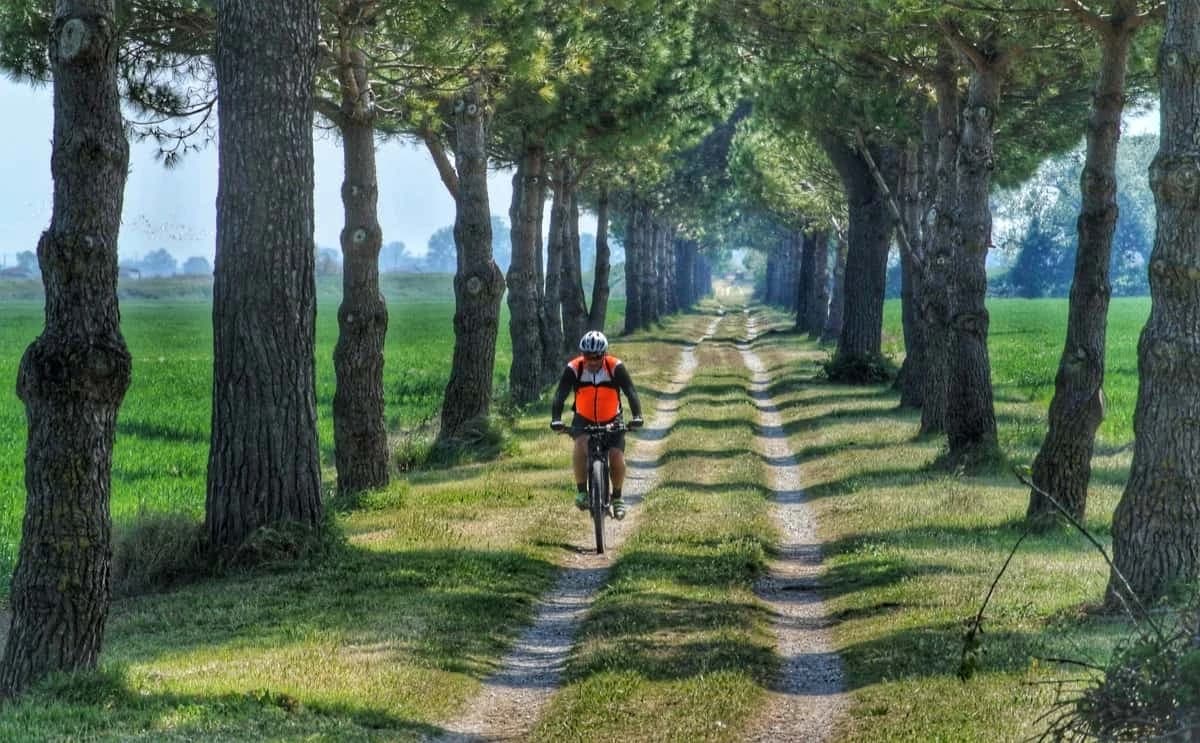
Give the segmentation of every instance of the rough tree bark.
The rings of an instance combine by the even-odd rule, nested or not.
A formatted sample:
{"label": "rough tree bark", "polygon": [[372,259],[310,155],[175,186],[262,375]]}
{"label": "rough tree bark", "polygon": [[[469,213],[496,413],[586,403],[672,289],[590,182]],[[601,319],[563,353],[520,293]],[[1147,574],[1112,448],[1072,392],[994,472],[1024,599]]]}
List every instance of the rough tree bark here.
{"label": "rough tree bark", "polygon": [[564,362],[564,337],[562,317],[562,272],[565,247],[565,229],[567,206],[567,198],[563,182],[561,164],[555,163],[555,174],[551,187],[552,200],[546,248],[545,278],[542,308],[543,355],[542,372],[542,385],[551,384],[561,376]]}
{"label": "rough tree bark", "polygon": [[675,314],[679,307],[678,294],[676,287],[676,271],[678,267],[676,260],[676,229],[665,229],[662,235],[662,264],[662,271],[659,277],[659,306],[663,314]]}
{"label": "rough tree bark", "polygon": [[837,235],[835,246],[832,288],[827,320],[821,334],[821,343],[835,342],[841,335],[843,323],[843,312],[845,301],[845,274],[849,247],[845,236],[839,231]]}
{"label": "rough tree bark", "polygon": [[610,248],[608,242],[608,225],[609,195],[607,189],[602,188],[599,194],[597,206],[597,221],[595,275],[587,329],[602,331],[605,325],[610,289]]}
{"label": "rough tree bark", "polygon": [[[1195,113],[1200,107],[1200,0],[1171,0],[1167,5],[1166,26],[1159,54],[1160,84],[1160,148],[1150,168],[1150,180],[1157,208],[1157,230],[1149,268],[1152,309],[1138,344],[1139,390],[1134,419],[1135,444],[1129,479],[1113,518],[1113,554],[1115,566],[1126,578],[1135,594],[1146,603],[1164,595],[1175,582],[1200,578],[1200,425],[1200,296],[1200,177],[1200,119]],[[1113,575],[1108,586],[1109,601],[1114,604],[1120,581]]]}
{"label": "rough tree bark", "polygon": [[658,291],[659,285],[656,273],[661,247],[662,229],[658,221],[651,214],[644,224],[646,250],[639,254],[639,262],[638,279],[642,286],[641,292],[644,328],[660,320],[660,308]]}
{"label": "rough tree bark", "polygon": [[48,49],[53,72],[54,123],[51,166],[54,183],[52,219],[36,246],[45,290],[45,325],[42,333],[27,349],[18,368],[17,393],[25,405],[28,435],[25,459],[26,504],[22,538],[11,589],[12,618],[0,672],[0,694],[11,698],[51,672],[95,668],[110,605],[111,521],[109,509],[112,452],[117,414],[130,380],[131,358],[120,331],[117,292],[117,247],[129,153],[120,111],[116,63],[119,43],[112,0],[60,0],[56,3]]}
{"label": "rough tree bark", "polygon": [[569,158],[564,158],[560,169],[565,207],[563,227],[563,244],[560,292],[562,314],[564,355],[569,358],[576,352],[579,340],[587,330],[589,316],[584,293],[578,228],[579,214],[577,196],[577,174]]}
{"label": "rough tree bark", "polygon": [[695,304],[697,298],[696,291],[696,270],[697,246],[696,241],[685,239],[677,239],[676,244],[677,268],[677,297],[680,308],[689,309]]}
{"label": "rough tree bark", "polygon": [[950,300],[949,290],[956,226],[954,213],[957,190],[957,155],[960,138],[958,119],[961,111],[961,100],[952,52],[944,46],[939,55],[939,62],[934,81],[937,104],[937,148],[933,221],[925,247],[924,276],[919,304],[925,331],[925,379],[919,435],[933,435],[944,433],[951,358]]}
{"label": "rough tree bark", "polygon": [[[1081,212],[1077,221],[1078,247],[1069,303],[1067,335],[1056,377],[1055,392],[1049,411],[1049,429],[1032,466],[1033,484],[1056,499],[1078,521],[1084,520],[1095,434],[1104,415],[1103,390],[1107,313],[1110,295],[1109,270],[1113,235],[1118,215],[1115,163],[1125,96],[1126,66],[1132,39],[1145,16],[1136,15],[1136,0],[1115,0],[1112,19],[1104,19],[1080,9],[1083,20],[1100,36],[1101,62],[1086,138],[1086,157],[1081,179]],[[1031,491],[1027,514],[1028,518],[1058,520],[1057,509],[1035,489]]]}
{"label": "rough tree bark", "polygon": [[542,342],[539,252],[537,246],[540,239],[540,213],[542,209],[544,188],[542,180],[544,149],[539,141],[526,141],[514,178],[510,211],[512,258],[507,276],[512,360],[510,367],[510,393],[517,404],[527,404],[537,399],[541,390],[543,354]]}
{"label": "rough tree bark", "polygon": [[905,358],[897,379],[896,387],[900,392],[900,407],[917,409],[921,407],[924,389],[925,365],[925,334],[919,307],[922,288],[922,250],[923,241],[920,198],[921,168],[921,153],[914,142],[905,151],[899,189],[899,204],[907,240],[900,241],[902,282],[902,317],[905,346]]}
{"label": "rough tree bark", "polygon": [[248,0],[228,0],[218,5],[215,67],[220,98],[216,253],[213,296],[214,350],[212,437],[207,480],[206,525],[211,548],[222,552],[237,547],[257,528],[281,522],[296,522],[316,528],[323,518],[315,397],[314,346],[315,317],[312,114],[318,27],[317,0],[292,0],[268,5]]}
{"label": "rough tree bark", "polygon": [[951,334],[950,339],[951,359],[945,424],[948,442],[947,466],[972,466],[994,460],[999,454],[987,342],[989,317],[985,302],[987,284],[986,256],[991,243],[992,219],[988,200],[994,163],[994,129],[1003,73],[1010,60],[1008,52],[989,45],[974,46],[952,36],[958,49],[970,62],[971,72],[966,103],[963,110],[962,133],[957,162],[957,239],[952,262],[953,278],[950,284]]}
{"label": "rough tree bark", "polygon": [[642,243],[642,226],[644,219],[644,212],[640,203],[635,197],[630,199],[624,243],[625,253],[625,262],[624,267],[626,294],[626,312],[623,332],[628,335],[643,326],[643,320],[641,286],[638,276],[638,265],[641,253],[646,249]]}
{"label": "rough tree bark", "polygon": [[777,256],[778,248],[773,245],[767,249],[765,264],[763,295],[763,302],[768,305],[774,305],[778,303],[777,292],[778,294],[777,285],[778,261]]}
{"label": "rough tree bark", "polygon": [[[883,197],[863,157],[832,133],[825,133],[819,138],[845,187],[849,209],[849,248],[844,280],[843,326],[833,363],[854,366],[860,363],[873,363],[880,358],[882,345],[882,318],[887,258],[892,230],[892,222]],[[897,154],[894,147],[879,147],[874,159],[883,177],[892,183],[896,178]]]}
{"label": "rough tree bark", "polygon": [[810,244],[812,248],[811,270],[812,278],[808,283],[808,293],[804,300],[804,309],[806,316],[805,325],[811,340],[819,337],[826,324],[829,309],[828,266],[828,254],[829,234],[828,230],[820,229],[803,238],[807,251]]}
{"label": "rough tree bark", "polygon": [[439,436],[440,443],[468,439],[477,434],[490,409],[500,305],[505,288],[503,275],[493,259],[490,211],[487,188],[488,104],[483,83],[477,80],[472,82],[455,105],[455,161],[459,184],[454,231],[458,260],[454,282],[456,309],[454,320],[455,342],[450,377],[445,392]]}
{"label": "rough tree bark", "polygon": [[817,278],[815,270],[815,252],[816,246],[810,235],[805,235],[800,229],[788,233],[787,240],[798,248],[799,260],[797,281],[787,292],[793,297],[792,301],[796,314],[796,322],[794,328],[797,332],[811,332],[810,317],[810,303],[814,297]]}
{"label": "rough tree bark", "polygon": [[388,442],[384,419],[383,352],[388,322],[387,306],[380,291],[378,261],[383,238],[377,211],[378,189],[374,135],[376,115],[365,53],[357,46],[358,34],[350,28],[339,37],[337,74],[342,98],[338,109],[327,114],[339,129],[343,138],[344,176],[341,193],[344,210],[344,225],[340,238],[343,255],[343,299],[338,311],[339,336],[333,354],[336,382],[333,405],[334,449],[339,494],[384,487],[388,484]]}

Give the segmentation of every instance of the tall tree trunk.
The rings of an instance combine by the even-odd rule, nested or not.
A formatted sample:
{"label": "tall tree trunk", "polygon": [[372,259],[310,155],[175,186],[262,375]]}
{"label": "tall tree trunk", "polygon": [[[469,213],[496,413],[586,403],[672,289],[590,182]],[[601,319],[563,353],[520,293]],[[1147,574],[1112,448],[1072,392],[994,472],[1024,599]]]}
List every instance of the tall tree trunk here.
{"label": "tall tree trunk", "polygon": [[[1159,54],[1160,84],[1160,148],[1149,170],[1157,211],[1157,230],[1149,268],[1151,312],[1138,344],[1139,390],[1134,419],[1135,444],[1129,479],[1113,519],[1113,553],[1115,568],[1125,576],[1136,595],[1146,603],[1164,595],[1174,582],[1200,578],[1200,429],[1195,422],[1200,419],[1200,353],[1200,210],[1200,179],[1196,178],[1197,144],[1200,140],[1200,78],[1196,63],[1200,40],[1200,0],[1171,0],[1168,4],[1164,35]],[[1114,602],[1120,583],[1114,574],[1108,585],[1109,601]]]}
{"label": "tall tree trunk", "polygon": [[991,214],[988,200],[994,163],[994,127],[1002,74],[1009,58],[1005,52],[987,48],[966,50],[973,66],[963,116],[962,141],[958,149],[957,176],[958,205],[956,215],[958,240],[952,262],[954,273],[950,284],[951,330],[951,359],[947,403],[946,427],[948,442],[947,463],[953,467],[991,461],[999,454],[987,342],[989,317],[985,302],[987,284],[986,257],[991,241]]}
{"label": "tall tree trunk", "polygon": [[339,72],[343,77],[341,115],[338,121],[343,140],[344,180],[341,193],[344,209],[344,227],[340,236],[343,255],[343,298],[338,312],[339,334],[333,357],[336,380],[333,408],[334,440],[338,491],[345,494],[388,485],[388,443],[384,418],[383,351],[388,321],[387,307],[380,290],[378,260],[383,238],[377,211],[378,188],[374,134],[375,114],[366,73],[365,55],[360,49],[344,50],[347,63]]}
{"label": "tall tree trunk", "polygon": [[689,309],[696,303],[696,244],[693,240],[680,239],[676,241],[678,262],[677,269],[678,284],[677,282],[678,302],[681,309]]}
{"label": "tall tree trunk", "polygon": [[511,397],[516,404],[523,405],[536,400],[541,390],[543,356],[541,324],[540,275],[538,242],[540,238],[540,213],[542,209],[542,174],[544,150],[540,142],[527,141],[514,176],[510,211],[512,258],[507,276],[512,358],[509,377]]}
{"label": "tall tree trunk", "polygon": [[804,301],[804,306],[807,317],[805,323],[810,338],[815,339],[819,337],[826,324],[829,303],[828,274],[828,254],[829,232],[823,229],[814,231],[804,239],[806,251],[811,244],[811,271],[812,277],[808,284],[808,293]]}
{"label": "tall tree trunk", "polygon": [[52,219],[36,246],[45,290],[45,325],[42,333],[27,349],[18,368],[17,393],[25,405],[28,435],[25,457],[26,504],[22,538],[11,588],[12,619],[0,671],[0,694],[12,698],[49,673],[96,667],[110,604],[111,520],[109,511],[112,451],[117,414],[130,380],[131,358],[120,331],[117,292],[117,247],[129,153],[120,110],[116,67],[119,44],[112,0],[58,0],[48,46],[53,74],[54,123],[51,167],[54,183]]}
{"label": "tall tree trunk", "polygon": [[763,287],[762,298],[763,302],[768,305],[775,305],[777,300],[776,293],[777,282],[776,277],[778,268],[777,253],[778,249],[775,245],[771,245],[766,252],[764,283]]}
{"label": "tall tree trunk", "polygon": [[[1127,58],[1134,31],[1127,20],[1135,16],[1136,6],[1132,0],[1115,2],[1114,14],[1124,19],[1121,24],[1098,23],[1097,30],[1101,38],[1101,62],[1087,134],[1086,158],[1081,179],[1081,212],[1077,222],[1078,247],[1070,298],[1066,341],[1056,377],[1055,392],[1049,411],[1049,429],[1032,466],[1033,483],[1056,499],[1078,521],[1084,520],[1095,434],[1104,414],[1102,391],[1106,343],[1106,322],[1110,295],[1109,270],[1113,235],[1118,214],[1115,164],[1124,102]],[[1034,519],[1057,518],[1056,508],[1035,490],[1030,495],[1027,516]]]}
{"label": "tall tree trunk", "polygon": [[821,334],[821,343],[835,342],[841,335],[843,323],[843,313],[845,301],[845,274],[849,249],[847,241],[843,235],[839,233],[836,240],[831,298],[826,323]]}
{"label": "tall tree trunk", "polygon": [[220,132],[216,254],[213,296],[214,354],[212,437],[207,480],[206,525],[212,549],[235,549],[257,528],[282,522],[296,522],[316,528],[323,518],[315,397],[315,316],[312,116],[318,28],[317,0],[289,0],[269,5],[248,0],[227,0],[218,6],[216,48]]}
{"label": "tall tree trunk", "polygon": [[897,379],[901,407],[916,409],[922,407],[925,371],[925,333],[920,308],[921,284],[921,250],[923,243],[920,197],[922,153],[911,141],[905,152],[900,188],[900,205],[907,241],[901,241],[902,301],[902,318],[905,346],[905,359]]}
{"label": "tall tree trunk", "polygon": [[605,326],[610,287],[610,248],[608,242],[608,224],[609,196],[607,188],[601,188],[597,205],[597,221],[595,273],[588,324],[588,329],[603,330]]}
{"label": "tall tree trunk", "polygon": [[487,106],[483,82],[473,81],[464,93],[455,113],[455,161],[459,182],[454,231],[458,261],[454,282],[456,309],[454,320],[455,342],[450,376],[444,398],[439,439],[443,443],[468,438],[477,432],[490,409],[500,305],[505,289],[503,275],[493,259],[490,210],[487,188]]}
{"label": "tall tree trunk", "polygon": [[566,208],[564,215],[563,231],[564,243],[560,290],[564,336],[564,354],[568,357],[573,355],[580,339],[587,330],[589,317],[584,293],[578,228],[579,212],[578,208],[576,175],[569,158],[564,158],[560,171]]}
{"label": "tall tree trunk", "polygon": [[696,299],[711,294],[713,290],[712,283],[712,275],[710,263],[704,255],[697,253],[696,264],[697,272],[696,282],[697,290]]}
{"label": "tall tree trunk", "polygon": [[815,257],[816,244],[811,234],[807,235],[798,230],[788,233],[788,241],[799,248],[799,269],[796,284],[787,292],[794,297],[793,303],[796,311],[796,321],[794,329],[798,332],[811,332],[810,302],[814,300],[817,277],[815,270]]}
{"label": "tall tree trunk", "polygon": [[542,307],[543,337],[543,354],[542,385],[551,384],[561,376],[564,362],[564,336],[562,318],[562,270],[565,247],[566,197],[561,176],[561,166],[555,166],[556,176],[552,181],[552,202],[550,212],[550,223],[546,246],[547,253],[544,298]]}
{"label": "tall tree trunk", "polygon": [[648,250],[644,256],[643,266],[640,275],[643,286],[643,308],[646,315],[646,324],[656,323],[661,318],[658,273],[657,268],[659,264],[662,238],[662,228],[657,219],[652,218],[647,221],[647,240]]}
{"label": "tall tree trunk", "polygon": [[658,302],[659,318],[664,317],[674,312],[673,301],[674,294],[673,285],[673,259],[674,231],[664,225],[660,234],[657,255],[658,259],[655,273],[657,286],[656,291]]}
{"label": "tall tree trunk", "polygon": [[647,327],[658,320],[658,302],[654,269],[657,257],[659,228],[651,210],[646,206],[646,214],[642,224],[642,249],[638,254],[638,267],[636,275],[640,286],[640,297],[642,316],[641,327]]}
{"label": "tall tree trunk", "polygon": [[644,213],[641,205],[635,197],[631,197],[624,239],[625,259],[624,269],[626,294],[626,306],[624,322],[624,334],[630,334],[643,326],[642,308],[643,304],[639,274],[640,255],[645,248],[642,242]]}
{"label": "tall tree trunk", "polygon": [[960,133],[958,120],[961,112],[961,101],[952,53],[948,48],[942,47],[935,82],[937,98],[937,130],[936,179],[933,222],[925,248],[925,270],[920,299],[920,308],[926,333],[925,376],[920,435],[931,435],[944,433],[951,360],[950,289],[953,250],[956,228],[954,211],[957,191],[957,162]]}
{"label": "tall tree trunk", "polygon": [[661,292],[665,314],[673,314],[678,311],[677,273],[676,246],[678,239],[676,231],[672,229],[667,234],[664,241],[662,254],[664,263],[664,269]]}
{"label": "tall tree trunk", "polygon": [[777,275],[778,291],[777,303],[790,312],[795,312],[798,295],[796,283],[793,279],[796,275],[801,251],[796,249],[796,241],[791,234],[786,233],[778,245],[778,255],[779,269]]}
{"label": "tall tree trunk", "polygon": [[[890,245],[892,222],[882,195],[862,155],[849,147],[834,135],[827,133],[821,136],[823,146],[837,170],[845,188],[849,209],[849,247],[844,283],[844,318],[834,362],[852,368],[861,363],[874,363],[881,357],[882,339],[882,319],[887,257]],[[895,182],[897,155],[894,147],[881,147],[875,159],[885,180]]]}

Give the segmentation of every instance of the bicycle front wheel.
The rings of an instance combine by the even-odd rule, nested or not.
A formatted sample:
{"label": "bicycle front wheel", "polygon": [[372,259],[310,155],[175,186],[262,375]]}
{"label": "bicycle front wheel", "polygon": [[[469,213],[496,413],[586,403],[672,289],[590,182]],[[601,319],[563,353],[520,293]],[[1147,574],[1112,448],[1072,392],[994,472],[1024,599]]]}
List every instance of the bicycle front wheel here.
{"label": "bicycle front wheel", "polygon": [[607,507],[606,501],[607,479],[603,460],[596,460],[591,463],[591,474],[589,486],[589,494],[590,508],[594,524],[596,548],[598,554],[603,554],[605,550],[605,543],[604,524]]}

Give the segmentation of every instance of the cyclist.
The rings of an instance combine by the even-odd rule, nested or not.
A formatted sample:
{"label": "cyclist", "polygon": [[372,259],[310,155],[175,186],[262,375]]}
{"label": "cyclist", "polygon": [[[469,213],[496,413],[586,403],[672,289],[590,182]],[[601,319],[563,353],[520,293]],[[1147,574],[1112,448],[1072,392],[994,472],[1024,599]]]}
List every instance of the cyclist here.
{"label": "cyclist", "polygon": [[[619,392],[623,392],[629,404],[632,416],[628,427],[637,428],[643,424],[641,406],[630,375],[621,360],[608,354],[608,340],[602,332],[592,330],[586,333],[578,343],[581,354],[567,363],[553,399],[551,429],[561,432],[565,428],[561,418],[567,394],[574,389],[572,430],[588,425],[604,425],[620,419],[622,411]],[[624,447],[624,432],[610,435],[609,458],[613,514],[616,519],[624,519],[625,507],[622,495],[622,486],[625,474]],[[587,434],[577,434],[574,439],[573,466],[577,491],[575,502],[578,509],[585,510],[588,504],[586,488]]]}

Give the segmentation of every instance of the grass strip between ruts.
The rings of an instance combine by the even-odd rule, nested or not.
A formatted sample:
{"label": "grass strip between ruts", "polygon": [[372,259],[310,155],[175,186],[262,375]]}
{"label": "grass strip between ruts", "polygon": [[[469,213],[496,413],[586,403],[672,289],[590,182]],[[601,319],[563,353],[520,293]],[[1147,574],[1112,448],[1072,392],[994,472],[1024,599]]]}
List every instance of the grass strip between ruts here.
{"label": "grass strip between ruts", "polygon": [[741,314],[726,314],[713,337],[696,348],[698,366],[690,383],[680,394],[678,416],[661,455],[657,482],[647,496],[639,529],[625,544],[613,566],[611,580],[590,611],[568,669],[568,683],[557,696],[532,738],[545,741],[620,740],[736,740],[765,698],[764,690],[778,666],[769,631],[769,616],[752,591],[754,580],[763,572],[772,533],[762,461],[753,452],[756,412],[748,394],[749,376],[732,341],[745,331]]}

